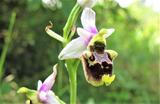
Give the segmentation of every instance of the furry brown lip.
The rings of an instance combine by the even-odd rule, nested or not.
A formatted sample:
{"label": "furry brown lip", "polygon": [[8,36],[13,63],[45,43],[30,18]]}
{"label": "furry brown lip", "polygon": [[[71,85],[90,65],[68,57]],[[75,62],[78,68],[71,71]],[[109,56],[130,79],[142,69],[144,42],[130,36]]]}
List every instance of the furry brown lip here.
{"label": "furry brown lip", "polygon": [[85,67],[85,69],[88,75],[90,75],[96,80],[101,80],[102,76],[105,74],[113,75],[112,74],[112,69],[113,65],[111,64],[106,63],[108,62],[102,62],[101,64],[97,63],[93,65],[89,66],[88,59],[87,59],[83,56],[84,61],[86,69]]}

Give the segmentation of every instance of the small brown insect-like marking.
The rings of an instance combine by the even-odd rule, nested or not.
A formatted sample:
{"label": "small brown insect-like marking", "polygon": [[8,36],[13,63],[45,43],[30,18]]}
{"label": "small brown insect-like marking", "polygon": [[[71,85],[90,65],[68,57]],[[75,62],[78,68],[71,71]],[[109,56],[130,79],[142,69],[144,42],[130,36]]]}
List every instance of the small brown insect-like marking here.
{"label": "small brown insect-like marking", "polygon": [[90,45],[89,48],[90,52],[93,52],[94,51],[94,47]]}
{"label": "small brown insect-like marking", "polygon": [[95,62],[95,58],[93,54],[89,57],[89,60],[93,62],[94,60]]}

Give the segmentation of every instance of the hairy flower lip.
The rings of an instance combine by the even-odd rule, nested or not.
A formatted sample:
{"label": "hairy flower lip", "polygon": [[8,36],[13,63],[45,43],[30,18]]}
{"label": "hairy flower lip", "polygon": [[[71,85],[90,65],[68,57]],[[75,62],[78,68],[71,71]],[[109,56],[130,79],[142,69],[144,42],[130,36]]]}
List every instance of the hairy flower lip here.
{"label": "hairy flower lip", "polygon": [[[116,54],[118,53],[112,50],[105,50],[103,55],[102,53],[100,56],[100,57],[98,56],[95,57],[94,52],[95,54],[96,52],[85,51],[82,56],[81,58],[83,67],[84,74],[87,81],[87,82],[96,87],[100,86],[104,84],[107,86],[110,85],[115,78],[115,75],[113,73],[113,61],[118,54]],[[106,56],[105,57],[105,52],[108,55]],[[101,57],[102,55],[104,57]],[[94,57],[92,56],[94,55]],[[95,58],[97,57],[99,58]]]}
{"label": "hairy flower lip", "polygon": [[[82,60],[83,64],[87,67],[83,69],[85,70],[84,71],[86,72],[87,77],[92,77],[94,80],[99,81],[101,80],[103,75],[107,75],[112,76],[112,63],[100,62],[101,63],[98,62],[93,65],[89,65],[88,60],[88,58],[87,60],[83,54],[82,56],[83,62]],[[102,67],[101,65],[102,63]]]}

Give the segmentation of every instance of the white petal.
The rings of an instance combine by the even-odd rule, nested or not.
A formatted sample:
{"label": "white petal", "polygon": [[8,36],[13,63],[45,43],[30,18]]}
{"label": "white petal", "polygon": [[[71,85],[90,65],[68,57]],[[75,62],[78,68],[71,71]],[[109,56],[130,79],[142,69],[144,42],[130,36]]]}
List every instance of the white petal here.
{"label": "white petal", "polygon": [[82,28],[77,28],[77,32],[79,36],[83,38],[85,40],[91,37],[92,35],[93,34],[89,32]]}
{"label": "white petal", "polygon": [[96,14],[95,13],[92,9],[88,8],[85,8],[82,13],[81,20],[82,26],[83,24],[84,29],[88,30],[88,31],[93,33],[97,33],[97,29],[95,25],[95,18]]}
{"label": "white petal", "polygon": [[103,36],[106,38],[107,38],[116,30],[113,28],[109,29],[107,29],[107,33]]}
{"label": "white petal", "polygon": [[94,4],[98,1],[96,0],[77,0],[78,4],[82,6],[83,7],[90,7],[94,6]]}
{"label": "white petal", "polygon": [[42,81],[40,80],[38,80],[38,84],[37,89],[39,92],[41,85],[42,87]]}
{"label": "white petal", "polygon": [[42,91],[40,92],[39,92],[38,96],[41,101],[46,101],[47,99],[47,95],[46,97],[47,93],[43,91]]}
{"label": "white petal", "polygon": [[55,92],[49,91],[47,94],[47,101],[46,99],[47,104],[60,104],[60,103],[57,98],[57,96],[53,93]]}
{"label": "white petal", "polygon": [[86,48],[87,46],[86,47],[83,40],[80,36],[79,38],[74,39],[66,45],[66,46],[60,53],[58,57],[60,60],[69,59],[76,58],[80,58],[83,52]]}

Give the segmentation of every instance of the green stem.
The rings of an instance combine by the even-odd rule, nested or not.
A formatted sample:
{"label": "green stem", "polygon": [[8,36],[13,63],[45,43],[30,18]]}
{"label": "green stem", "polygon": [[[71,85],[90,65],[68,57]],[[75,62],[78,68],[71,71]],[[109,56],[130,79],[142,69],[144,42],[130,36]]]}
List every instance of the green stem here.
{"label": "green stem", "polygon": [[[77,72],[73,73],[70,75],[70,104],[76,104],[77,90]],[[76,69],[72,69],[70,70],[74,70]]]}
{"label": "green stem", "polygon": [[69,74],[70,88],[70,104],[76,104],[77,90],[77,72],[78,66],[80,61],[79,60],[75,60],[71,59],[73,60],[66,60],[67,70]]}
{"label": "green stem", "polygon": [[[79,64],[79,61],[75,60],[66,60],[66,62],[64,63],[66,63],[69,76],[70,84],[70,104],[76,104],[77,90],[77,68]],[[78,4],[76,4],[73,8],[64,27],[63,30],[63,37],[66,41],[66,43],[62,44],[65,46],[70,40],[75,32],[76,31],[72,31],[72,29],[79,15],[82,10],[81,6]]]}
{"label": "green stem", "polygon": [[8,49],[11,42],[13,29],[16,17],[16,13],[14,12],[12,12],[12,13],[9,26],[8,31],[8,33],[6,37],[4,46],[3,47],[2,53],[0,59],[0,80],[1,80],[3,73],[3,67],[5,62]]}

